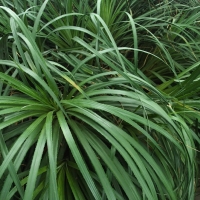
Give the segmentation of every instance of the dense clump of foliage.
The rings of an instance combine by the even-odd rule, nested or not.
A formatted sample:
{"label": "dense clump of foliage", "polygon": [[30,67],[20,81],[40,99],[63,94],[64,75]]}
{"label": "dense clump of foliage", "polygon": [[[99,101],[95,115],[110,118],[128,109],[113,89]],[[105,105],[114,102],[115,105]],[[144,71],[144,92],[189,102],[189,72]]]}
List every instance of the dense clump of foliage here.
{"label": "dense clump of foliage", "polygon": [[200,5],[199,1],[135,0],[98,0],[94,1],[86,0],[44,0],[25,1],[21,0],[12,1],[0,0],[0,7],[0,153],[0,199],[5,200],[15,199],[84,200],[124,200],[128,199],[141,200],[193,200],[198,181],[198,160],[200,117]]}

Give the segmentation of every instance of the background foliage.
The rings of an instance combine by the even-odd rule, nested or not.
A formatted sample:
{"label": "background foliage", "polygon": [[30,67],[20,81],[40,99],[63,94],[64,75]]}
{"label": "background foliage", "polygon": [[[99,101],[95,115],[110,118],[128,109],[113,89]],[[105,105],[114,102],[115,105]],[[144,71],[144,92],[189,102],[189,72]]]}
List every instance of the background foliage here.
{"label": "background foliage", "polygon": [[195,191],[198,181],[200,103],[199,31],[200,10],[199,1],[192,0],[188,1],[128,0],[99,0],[95,1],[59,0],[10,1],[0,0],[0,141],[1,157],[0,174],[1,180],[0,199],[21,199],[25,200],[36,199],[64,200],[69,199],[89,199],[103,200],[126,199],[143,200],[147,199],[158,200],[194,199]]}

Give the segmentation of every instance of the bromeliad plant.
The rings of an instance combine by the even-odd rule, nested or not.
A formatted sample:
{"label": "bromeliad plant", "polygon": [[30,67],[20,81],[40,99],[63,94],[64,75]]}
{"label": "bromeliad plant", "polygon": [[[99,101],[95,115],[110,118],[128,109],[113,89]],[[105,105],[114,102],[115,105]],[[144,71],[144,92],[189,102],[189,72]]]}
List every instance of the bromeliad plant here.
{"label": "bromeliad plant", "polygon": [[116,1],[106,0],[90,1],[47,0],[43,1],[1,1],[0,14],[1,18],[0,27],[0,95],[0,148],[1,152],[0,174],[1,180],[0,199],[21,199],[25,200],[36,199],[64,200],[68,199],[109,200],[141,199],[164,200],[194,199],[195,188],[197,187],[197,151],[200,143],[198,133],[200,116],[199,111],[200,105],[199,96],[199,24],[199,11],[198,2],[193,1],[182,4],[176,1],[171,2],[147,1]]}

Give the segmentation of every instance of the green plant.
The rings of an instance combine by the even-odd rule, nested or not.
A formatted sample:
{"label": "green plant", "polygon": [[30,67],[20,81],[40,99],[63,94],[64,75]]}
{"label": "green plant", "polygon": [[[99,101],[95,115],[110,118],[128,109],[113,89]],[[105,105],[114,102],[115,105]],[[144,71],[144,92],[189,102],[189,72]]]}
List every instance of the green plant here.
{"label": "green plant", "polygon": [[48,0],[44,1],[1,1],[0,14],[1,18],[0,25],[0,95],[0,145],[2,162],[0,168],[1,185],[0,199],[21,199],[25,200],[36,199],[92,199],[102,200],[127,199],[177,200],[182,199],[193,199],[197,182],[197,150],[200,142],[198,137],[199,121],[199,51],[198,43],[199,27],[199,11],[198,2],[193,1],[183,4],[177,1],[170,2],[148,1],[120,1],[102,0],[95,1]]}

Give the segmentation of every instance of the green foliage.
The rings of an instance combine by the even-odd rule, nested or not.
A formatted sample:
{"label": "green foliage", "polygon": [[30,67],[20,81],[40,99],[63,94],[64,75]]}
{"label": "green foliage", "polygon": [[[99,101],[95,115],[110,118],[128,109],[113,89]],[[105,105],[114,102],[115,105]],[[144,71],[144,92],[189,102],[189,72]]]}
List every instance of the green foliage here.
{"label": "green foliage", "polygon": [[142,200],[185,200],[194,199],[198,176],[198,159],[200,119],[200,86],[199,39],[200,31],[199,27],[200,13],[199,1],[177,1],[135,0],[131,1],[101,0],[94,1],[58,0],[11,1],[1,0],[0,5],[0,159],[0,199],[21,199],[26,200],[35,199],[64,200],[68,199],[85,200],[112,200],[116,199],[123,200],[127,199]]}

